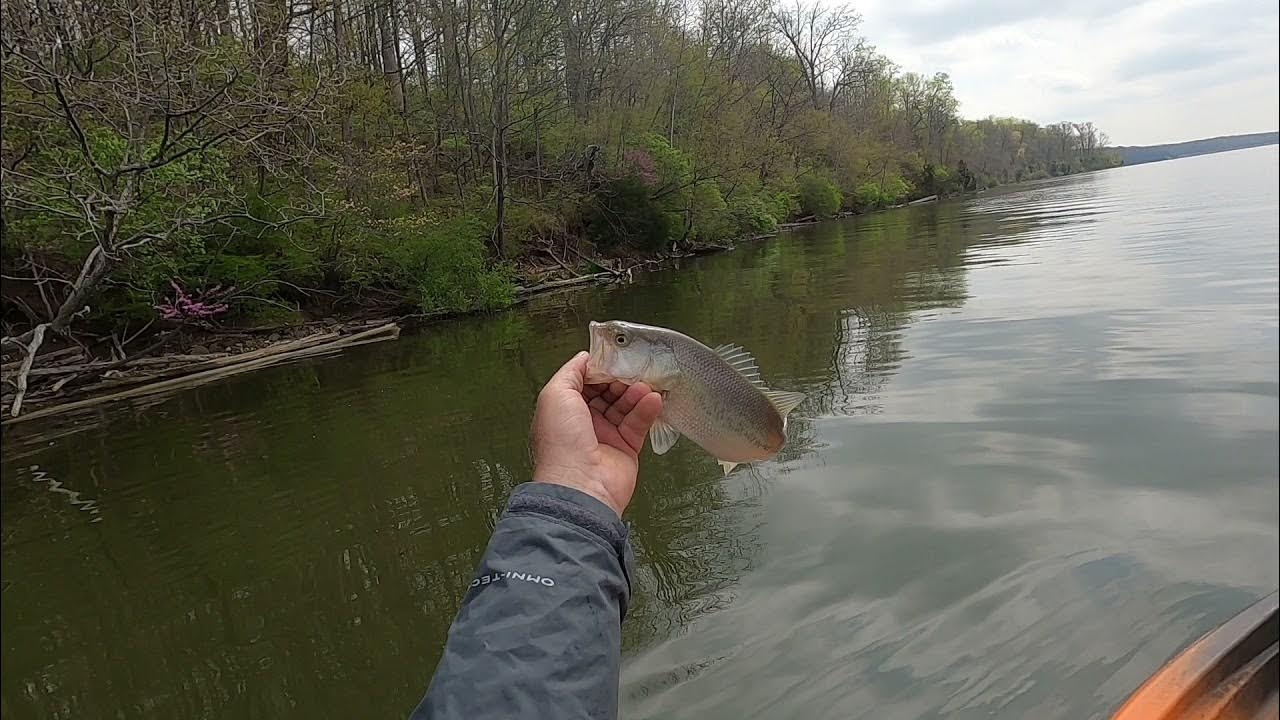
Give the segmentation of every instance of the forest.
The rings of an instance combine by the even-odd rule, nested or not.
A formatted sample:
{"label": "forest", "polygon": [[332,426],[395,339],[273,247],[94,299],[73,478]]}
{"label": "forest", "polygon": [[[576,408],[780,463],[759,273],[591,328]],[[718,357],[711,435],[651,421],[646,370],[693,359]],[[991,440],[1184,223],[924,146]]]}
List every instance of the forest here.
{"label": "forest", "polygon": [[101,344],[123,359],[161,333],[185,327],[267,326],[378,308],[444,314],[511,304],[518,287],[551,275],[620,267],[615,260],[685,253],[772,231],[780,222],[866,212],[933,195],[944,196],[1119,164],[1103,133],[1088,121],[1044,125],[1013,118],[962,119],[948,74],[904,70],[863,37],[855,8],[798,0],[307,0],[12,0],[3,6],[2,218],[4,343],[32,358],[54,336]]}

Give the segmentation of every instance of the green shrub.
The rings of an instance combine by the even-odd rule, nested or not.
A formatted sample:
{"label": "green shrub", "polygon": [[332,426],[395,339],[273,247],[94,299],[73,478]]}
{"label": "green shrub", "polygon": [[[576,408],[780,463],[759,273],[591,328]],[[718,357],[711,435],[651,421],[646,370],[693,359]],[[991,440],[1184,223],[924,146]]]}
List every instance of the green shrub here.
{"label": "green shrub", "polygon": [[507,257],[520,256],[527,241],[542,239],[562,237],[567,234],[565,218],[552,210],[529,204],[508,203],[506,207],[505,216],[505,236]]}
{"label": "green shrub", "polygon": [[839,210],[842,200],[841,192],[831,181],[823,177],[811,174],[801,177],[798,182],[798,193],[801,212],[819,218],[829,217],[833,215]]}
{"label": "green shrub", "polygon": [[239,301],[236,314],[246,325],[254,326],[298,325],[303,323],[305,319],[300,312],[280,304],[253,299],[246,299]]}
{"label": "green shrub", "polygon": [[[510,304],[514,291],[505,268],[487,266],[488,229],[476,218],[457,218],[445,221],[438,221],[418,215],[400,217],[384,223],[381,243],[374,252],[386,273],[381,279],[404,291],[425,311],[457,311],[496,308]],[[352,278],[359,283],[363,278]]]}
{"label": "green shrub", "polygon": [[729,203],[728,212],[738,233],[746,233],[772,232],[776,227],[778,222],[771,196],[762,195],[745,195],[736,197]]}
{"label": "green shrub", "polygon": [[783,190],[771,193],[766,192],[762,196],[769,212],[778,224],[796,216],[800,209],[799,198],[795,192]]}
{"label": "green shrub", "polygon": [[854,195],[855,208],[862,211],[878,209],[883,206],[883,195],[879,184],[874,182],[861,183],[855,190]]}
{"label": "green shrub", "polygon": [[882,191],[887,203],[891,205],[903,202],[914,189],[913,185],[903,177],[895,175],[886,180],[883,186]]}
{"label": "green shrub", "polygon": [[887,207],[903,202],[913,189],[912,184],[899,176],[890,176],[883,184],[875,181],[861,183],[854,191],[854,202],[855,208],[861,211],[868,211]]}
{"label": "green shrub", "polygon": [[663,136],[650,134],[642,140],[644,152],[648,157],[651,164],[654,177],[648,181],[652,188],[665,190],[662,201],[668,209],[685,208],[691,190],[686,184],[691,177],[693,163],[683,151],[670,145]]}
{"label": "green shrub", "polygon": [[610,248],[622,245],[648,251],[663,250],[682,230],[679,214],[665,211],[651,199],[649,188],[639,177],[633,175],[613,180],[593,198],[586,214],[586,229],[589,238],[601,247]]}
{"label": "green shrub", "polygon": [[713,183],[700,183],[693,188],[690,203],[692,218],[691,239],[702,242],[713,243],[731,238],[738,230],[717,186]]}

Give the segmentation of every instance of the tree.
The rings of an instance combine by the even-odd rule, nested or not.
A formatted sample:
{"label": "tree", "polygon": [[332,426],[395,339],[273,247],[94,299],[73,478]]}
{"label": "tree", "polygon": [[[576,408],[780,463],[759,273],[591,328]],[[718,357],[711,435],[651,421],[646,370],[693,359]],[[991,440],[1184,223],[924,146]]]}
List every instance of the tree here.
{"label": "tree", "polygon": [[[48,333],[64,333],[73,321],[91,310],[90,302],[101,283],[115,271],[153,253],[190,240],[194,229],[252,218],[242,196],[229,191],[231,155],[272,172],[306,157],[308,97],[298,98],[288,83],[278,41],[284,28],[259,25],[250,48],[224,41],[218,22],[194,32],[184,18],[154,5],[112,0],[91,7],[67,0],[53,0],[38,7],[18,2],[5,5],[3,30],[5,105],[2,180],[4,205],[15,211],[5,226],[6,239],[17,239],[25,270],[59,289],[45,294],[43,311],[30,308],[31,330],[2,340],[23,350],[28,371]],[[60,277],[46,266],[45,258],[58,255],[73,259],[80,269],[72,276]],[[259,22],[286,22],[280,14],[260,8]],[[22,374],[12,412],[20,412],[26,373]]]}
{"label": "tree", "polygon": [[808,88],[813,109],[821,109],[829,74],[837,67],[840,57],[850,51],[857,41],[855,34],[862,17],[848,6],[829,7],[817,2],[806,4],[801,0],[795,0],[791,6],[776,5],[771,13],[776,30],[799,64],[803,78]]}

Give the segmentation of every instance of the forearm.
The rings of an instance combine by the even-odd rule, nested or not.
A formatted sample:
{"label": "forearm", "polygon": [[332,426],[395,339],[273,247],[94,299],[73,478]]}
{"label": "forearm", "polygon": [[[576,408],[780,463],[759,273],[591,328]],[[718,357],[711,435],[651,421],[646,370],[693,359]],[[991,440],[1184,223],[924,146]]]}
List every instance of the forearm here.
{"label": "forearm", "polygon": [[622,620],[629,597],[630,556],[624,525],[604,503],[574,489],[546,483],[528,483],[517,487],[496,527],[450,632],[444,653],[429,688],[412,718],[539,717],[574,718],[616,718]]}

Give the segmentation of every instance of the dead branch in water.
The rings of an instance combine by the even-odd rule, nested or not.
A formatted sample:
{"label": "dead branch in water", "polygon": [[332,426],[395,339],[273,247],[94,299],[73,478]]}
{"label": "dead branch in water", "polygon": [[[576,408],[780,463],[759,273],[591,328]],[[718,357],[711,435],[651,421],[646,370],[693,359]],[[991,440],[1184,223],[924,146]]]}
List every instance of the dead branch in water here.
{"label": "dead branch in water", "polygon": [[20,366],[16,382],[16,394],[10,411],[12,418],[20,415],[22,404],[27,394],[29,374],[38,351],[44,340],[45,333],[50,325],[46,323],[40,323],[30,331],[30,338],[27,344],[19,344],[25,352],[25,356]]}
{"label": "dead branch in water", "polygon": [[[391,322],[350,334],[335,331],[319,333],[299,339],[279,342],[257,350],[233,355],[179,356],[168,358],[140,358],[137,363],[158,368],[141,375],[122,377],[104,377],[97,382],[77,388],[77,394],[92,394],[88,398],[54,405],[6,419],[4,425],[60,414],[117,400],[168,392],[198,386],[218,379],[284,362],[333,353],[355,346],[398,337],[400,329],[396,323]],[[56,394],[71,379],[87,371],[100,370],[106,366],[120,366],[115,362],[81,364],[68,368],[71,374],[55,383],[52,389],[45,394],[46,399]],[[176,360],[176,364],[162,366],[165,359]],[[108,390],[116,390],[106,394],[94,394]],[[190,363],[192,357],[199,359]]]}
{"label": "dead branch in water", "polygon": [[611,272],[600,272],[562,280],[551,281],[530,286],[516,288],[517,298],[555,289],[591,283],[616,278],[618,274]]}

